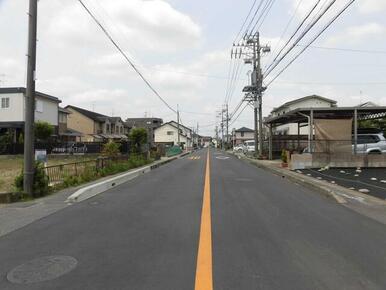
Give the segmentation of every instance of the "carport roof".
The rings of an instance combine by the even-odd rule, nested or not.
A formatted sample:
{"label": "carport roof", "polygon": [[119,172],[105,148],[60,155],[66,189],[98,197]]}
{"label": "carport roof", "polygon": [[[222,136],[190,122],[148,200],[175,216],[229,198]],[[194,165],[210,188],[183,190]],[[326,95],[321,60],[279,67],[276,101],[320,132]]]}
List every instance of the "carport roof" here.
{"label": "carport roof", "polygon": [[378,107],[337,107],[315,108],[300,108],[286,113],[278,116],[270,117],[266,118],[265,124],[270,124],[276,126],[292,123],[307,123],[309,119],[305,116],[310,116],[312,110],[314,119],[346,119],[354,117],[354,111],[357,110],[358,120],[375,119],[379,118],[386,117],[386,106]]}

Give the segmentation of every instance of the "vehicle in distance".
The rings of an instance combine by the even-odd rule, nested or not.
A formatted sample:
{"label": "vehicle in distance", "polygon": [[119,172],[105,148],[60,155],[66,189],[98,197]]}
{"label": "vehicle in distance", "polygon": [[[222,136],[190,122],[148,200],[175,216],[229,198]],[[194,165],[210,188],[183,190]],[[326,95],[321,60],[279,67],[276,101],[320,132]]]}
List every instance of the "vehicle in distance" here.
{"label": "vehicle in distance", "polygon": [[244,146],[241,144],[234,146],[233,149],[234,152],[241,153],[244,151]]}
{"label": "vehicle in distance", "polygon": [[249,140],[244,142],[243,151],[245,153],[251,152],[255,152],[255,141],[253,140]]}

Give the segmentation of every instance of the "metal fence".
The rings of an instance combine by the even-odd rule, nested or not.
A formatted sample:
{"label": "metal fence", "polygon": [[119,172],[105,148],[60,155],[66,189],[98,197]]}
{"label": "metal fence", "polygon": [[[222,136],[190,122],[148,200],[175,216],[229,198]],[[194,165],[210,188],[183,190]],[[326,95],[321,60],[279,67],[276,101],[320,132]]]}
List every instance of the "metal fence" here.
{"label": "metal fence", "polygon": [[[110,158],[104,157],[91,160],[63,164],[51,166],[43,167],[49,179],[50,184],[58,184],[63,182],[66,177],[73,176],[78,176],[82,174],[87,170],[91,170],[96,172],[102,169],[110,166],[113,164],[127,162],[130,155],[123,155],[118,157]],[[146,158],[144,154],[141,155]]]}
{"label": "metal fence", "polygon": [[[94,154],[98,154],[102,152],[105,142],[68,142],[64,143],[50,142],[44,143],[36,142],[35,145],[35,149],[40,149],[47,150],[47,154],[87,154],[85,153]],[[8,143],[6,144],[0,144],[0,155],[19,155],[24,154],[24,144],[20,143]],[[126,154],[130,152],[131,147],[129,142],[118,142],[121,144],[120,148],[121,154]]]}
{"label": "metal fence", "polygon": [[[353,140],[310,140],[312,141],[304,140],[287,140],[284,139],[280,140],[272,140],[272,150],[274,156],[279,156],[282,150],[287,150],[292,152],[303,153],[325,153],[329,154],[338,153],[348,153],[352,154],[356,153],[361,154],[378,154],[386,152],[386,142],[383,141],[379,142],[369,140],[365,142],[358,141],[356,148]],[[264,152],[268,152],[269,148],[269,142],[267,139],[264,143]]]}

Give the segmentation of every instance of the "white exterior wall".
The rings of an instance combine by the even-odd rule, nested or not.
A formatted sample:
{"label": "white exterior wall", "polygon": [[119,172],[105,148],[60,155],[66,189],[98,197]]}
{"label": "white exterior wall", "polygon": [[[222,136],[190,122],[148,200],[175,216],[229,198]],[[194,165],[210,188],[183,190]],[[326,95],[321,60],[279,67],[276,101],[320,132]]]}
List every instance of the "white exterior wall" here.
{"label": "white exterior wall", "polygon": [[[25,118],[25,99],[23,93],[13,93],[9,94],[0,94],[0,99],[9,97],[10,101],[10,105],[9,108],[2,109],[0,106],[0,122],[24,122]],[[58,103],[41,97],[37,96],[35,101],[41,102],[42,106],[42,112],[35,111],[35,121],[45,121],[57,127],[58,123]]]}
{"label": "white exterior wall", "polygon": [[[176,145],[178,142],[178,129],[168,124],[166,124],[154,130],[155,142],[156,143],[172,143],[172,142]],[[180,142],[182,142],[189,146],[187,143],[187,138],[184,136],[180,135]],[[174,135],[168,135],[167,132],[172,130],[173,134]]]}
{"label": "white exterior wall", "polygon": [[47,99],[46,98],[42,98],[37,96],[35,101],[41,101],[42,103],[42,108],[43,108],[42,112],[37,112],[35,109],[35,121],[45,121],[51,124],[51,125],[58,126],[58,103]]}
{"label": "white exterior wall", "polygon": [[[321,108],[332,107],[332,103],[316,98],[314,99],[310,99],[294,103],[272,114],[274,116],[278,116],[287,113],[287,112],[301,108]],[[276,127],[274,130],[275,133],[281,133],[287,135],[297,135],[298,133],[298,127],[296,123],[292,123],[294,124],[289,124]],[[307,126],[301,127],[300,130],[300,135],[308,135],[309,133],[308,124]]]}
{"label": "white exterior wall", "polygon": [[242,135],[241,132],[235,131],[233,135],[232,141],[233,139],[234,145],[236,145],[243,144],[245,141],[250,140],[254,140],[254,132],[244,132],[244,136],[240,136]]}
{"label": "white exterior wall", "polygon": [[10,104],[9,108],[1,108],[1,103],[0,106],[0,122],[23,122],[24,120],[24,97],[22,93],[19,93],[15,94],[0,94],[0,99],[3,98],[9,98],[9,102]]}

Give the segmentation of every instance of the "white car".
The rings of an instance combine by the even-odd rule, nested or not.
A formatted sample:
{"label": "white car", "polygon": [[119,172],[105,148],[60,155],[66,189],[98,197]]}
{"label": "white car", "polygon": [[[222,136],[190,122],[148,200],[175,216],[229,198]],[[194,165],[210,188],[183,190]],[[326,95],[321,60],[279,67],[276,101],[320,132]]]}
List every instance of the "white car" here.
{"label": "white car", "polygon": [[357,149],[357,153],[372,154],[377,154],[386,153],[386,139],[383,134],[384,133],[378,133],[374,134],[358,134]]}
{"label": "white car", "polygon": [[234,146],[233,149],[234,152],[241,153],[244,151],[244,146],[241,144]]}
{"label": "white car", "polygon": [[253,152],[255,152],[255,141],[253,140],[249,140],[244,142],[244,153]]}

